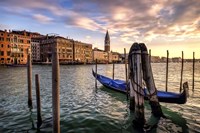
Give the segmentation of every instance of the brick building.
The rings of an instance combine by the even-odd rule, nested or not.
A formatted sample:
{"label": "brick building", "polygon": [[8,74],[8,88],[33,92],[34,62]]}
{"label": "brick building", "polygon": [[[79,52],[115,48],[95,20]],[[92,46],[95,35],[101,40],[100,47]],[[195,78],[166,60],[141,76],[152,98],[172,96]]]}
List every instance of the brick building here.
{"label": "brick building", "polygon": [[108,55],[109,57],[108,52],[106,52],[102,50],[95,48],[93,50],[93,60],[94,62],[97,58],[97,62],[100,63],[108,63],[109,59],[108,61]]}
{"label": "brick building", "polygon": [[40,49],[41,37],[32,37],[31,40],[31,47],[32,57],[31,55],[32,59],[32,62],[40,62],[41,61],[40,54]]}
{"label": "brick building", "polygon": [[52,45],[56,43],[57,43],[58,47],[58,51],[59,59],[60,63],[72,63],[76,62],[83,63],[91,63],[92,61],[92,45],[90,44],[79,42],[72,39],[68,39],[63,37],[57,36],[56,37],[47,35],[47,36],[42,38],[41,40],[40,47],[41,61],[44,62],[51,62],[52,50]]}
{"label": "brick building", "polygon": [[0,30],[0,64],[26,64],[27,62],[27,55],[29,50],[30,52],[30,47],[31,37],[32,33],[31,32],[23,31],[11,31],[3,30],[5,31]]}
{"label": "brick building", "polygon": [[72,42],[75,44],[73,44],[74,46],[74,51],[73,49],[74,53],[74,61],[78,62],[87,63],[91,63],[92,61],[92,44],[89,44],[77,41]]}

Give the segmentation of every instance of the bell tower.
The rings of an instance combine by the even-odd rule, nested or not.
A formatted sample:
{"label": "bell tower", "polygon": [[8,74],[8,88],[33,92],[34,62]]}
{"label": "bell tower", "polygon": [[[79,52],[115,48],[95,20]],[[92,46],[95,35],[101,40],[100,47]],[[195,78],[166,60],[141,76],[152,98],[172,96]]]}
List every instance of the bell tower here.
{"label": "bell tower", "polygon": [[105,38],[104,46],[104,50],[105,52],[109,52],[110,50],[110,39],[109,35],[108,30],[107,30]]}

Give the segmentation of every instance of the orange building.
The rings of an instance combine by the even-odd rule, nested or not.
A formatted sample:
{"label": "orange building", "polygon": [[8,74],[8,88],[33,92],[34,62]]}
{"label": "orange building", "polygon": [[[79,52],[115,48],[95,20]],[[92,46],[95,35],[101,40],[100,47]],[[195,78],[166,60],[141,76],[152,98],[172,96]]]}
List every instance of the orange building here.
{"label": "orange building", "polygon": [[92,61],[92,44],[89,44],[77,41],[74,41],[74,51],[73,49],[74,53],[74,61],[84,63],[91,63]]}
{"label": "orange building", "polygon": [[27,62],[27,57],[28,51],[30,51],[31,34],[30,32],[22,31],[8,31],[8,33],[6,29],[5,31],[0,30],[0,64],[26,64]]}
{"label": "orange building", "polygon": [[98,48],[94,48],[93,51],[93,62],[94,60],[94,63],[97,58],[97,62],[100,63],[108,63],[109,61],[109,53],[99,49]]}
{"label": "orange building", "polygon": [[92,62],[92,46],[93,45],[84,43],[77,41],[72,40],[74,39],[70,39],[59,36],[53,37],[55,36],[48,36],[47,34],[47,36],[41,39],[40,46],[41,61],[44,62],[51,62],[52,52],[52,45],[56,43],[57,43],[58,49],[59,61],[64,64],[67,63],[79,62],[80,63],[88,63]]}
{"label": "orange building", "polygon": [[61,63],[64,62],[72,62],[73,60],[73,42],[71,40],[63,38],[63,37],[58,36],[54,37],[55,36],[47,36],[49,35],[45,36],[45,37],[41,39],[40,47],[41,61],[44,62],[51,62],[52,54],[52,48],[53,44],[57,43],[58,45],[58,50],[59,60]]}

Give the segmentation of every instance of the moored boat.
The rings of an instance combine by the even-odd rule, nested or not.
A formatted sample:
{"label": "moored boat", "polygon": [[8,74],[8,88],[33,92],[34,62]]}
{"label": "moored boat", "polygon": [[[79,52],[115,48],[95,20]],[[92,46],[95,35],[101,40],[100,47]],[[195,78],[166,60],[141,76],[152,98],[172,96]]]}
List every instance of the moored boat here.
{"label": "moored boat", "polygon": [[27,67],[27,64],[6,64],[7,67]]}
{"label": "moored boat", "polygon": [[[188,90],[186,89],[184,89],[182,93],[167,92],[163,91],[157,90],[157,95],[160,103],[161,102],[168,103],[185,104],[187,101]],[[125,81],[123,80],[116,79],[114,80],[108,77],[98,74],[93,71],[91,72],[93,72],[93,76],[104,86],[110,89],[123,93],[127,93],[127,86]],[[147,100],[148,100],[150,95],[148,94],[148,90],[146,89],[144,89],[144,99]]]}

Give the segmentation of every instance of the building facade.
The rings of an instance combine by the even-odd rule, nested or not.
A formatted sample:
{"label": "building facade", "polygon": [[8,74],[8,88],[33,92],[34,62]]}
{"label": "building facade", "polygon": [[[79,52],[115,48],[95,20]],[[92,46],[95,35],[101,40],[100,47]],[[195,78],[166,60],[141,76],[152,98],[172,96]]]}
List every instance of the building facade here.
{"label": "building facade", "polygon": [[96,59],[97,61],[97,63],[108,63],[108,53],[102,50],[95,48],[94,47],[93,54],[93,59],[94,63]]}
{"label": "building facade", "polygon": [[59,59],[60,63],[66,63],[73,62],[74,55],[73,52],[73,40],[71,39],[67,39],[63,37],[56,37],[55,43],[56,42],[58,46],[59,55]]}
{"label": "building facade", "polygon": [[0,64],[26,64],[27,62],[27,57],[28,53],[31,49],[30,50],[31,43],[30,45],[31,39],[31,34],[30,32],[22,31],[9,31],[5,30],[5,31],[0,30]]}
{"label": "building facade", "polygon": [[53,44],[57,43],[58,49],[59,61],[64,64],[67,63],[72,63],[76,62],[83,63],[91,63],[92,61],[92,45],[90,44],[79,42],[72,39],[68,39],[63,37],[57,36],[56,37],[52,36],[47,36],[41,39],[40,49],[41,61],[44,62],[51,62],[52,52],[52,48]]}
{"label": "building facade", "polygon": [[122,61],[122,57],[121,57],[120,53],[115,52],[111,52],[112,54],[112,61],[116,63],[118,63]]}
{"label": "building facade", "polygon": [[74,60],[75,62],[88,63],[92,63],[92,44],[89,44],[77,41],[74,41]]}
{"label": "building facade", "polygon": [[108,32],[107,30],[105,37],[104,46],[104,50],[99,50],[101,49],[95,48],[93,50],[93,61],[94,63],[97,58],[97,62],[100,63],[111,63],[113,62],[118,63],[122,61],[121,55],[119,53],[110,51],[110,37]]}
{"label": "building facade", "polygon": [[154,63],[159,63],[161,59],[160,58],[159,56],[151,56],[151,62]]}
{"label": "building facade", "polygon": [[41,37],[32,37],[31,40],[31,47],[32,57],[31,55],[32,59],[32,62],[40,62],[41,58],[40,57],[40,49]]}
{"label": "building facade", "polygon": [[41,61],[44,62],[51,62],[52,54],[52,49],[53,45],[57,44],[58,48],[58,52],[59,60],[60,63],[65,62],[72,62],[73,60],[73,43],[72,41],[59,36],[56,37],[52,36],[47,36],[49,35],[46,36],[41,39],[40,48]]}

